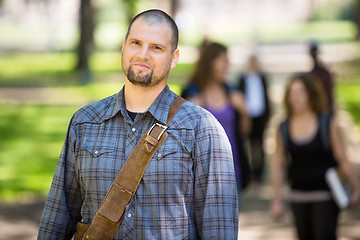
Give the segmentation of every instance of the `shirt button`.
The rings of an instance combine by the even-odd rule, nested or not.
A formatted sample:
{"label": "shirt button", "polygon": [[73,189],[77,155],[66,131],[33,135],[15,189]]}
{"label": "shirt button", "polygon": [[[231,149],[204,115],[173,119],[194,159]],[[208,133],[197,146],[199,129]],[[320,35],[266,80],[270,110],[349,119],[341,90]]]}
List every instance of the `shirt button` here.
{"label": "shirt button", "polygon": [[130,129],[134,132],[136,131],[136,128],[134,128]]}
{"label": "shirt button", "polygon": [[99,151],[95,151],[95,153],[94,151],[95,155],[98,155]]}
{"label": "shirt button", "polygon": [[127,216],[128,218],[132,218],[130,217],[132,216],[130,212]]}
{"label": "shirt button", "polygon": [[160,152],[157,156],[160,158],[161,156],[162,158],[162,154]]}

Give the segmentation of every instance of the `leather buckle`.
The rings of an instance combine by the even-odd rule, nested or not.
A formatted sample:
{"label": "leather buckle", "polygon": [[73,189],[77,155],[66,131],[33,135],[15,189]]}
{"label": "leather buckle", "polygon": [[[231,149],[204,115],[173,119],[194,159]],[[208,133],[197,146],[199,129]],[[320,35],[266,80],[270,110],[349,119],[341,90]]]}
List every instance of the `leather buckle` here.
{"label": "leather buckle", "polygon": [[150,135],[151,132],[155,126],[159,126],[160,127],[164,129],[160,132],[160,133],[157,139],[159,141],[161,137],[168,127],[168,126],[163,125],[159,123],[155,123],[150,129],[147,134],[148,135]]}

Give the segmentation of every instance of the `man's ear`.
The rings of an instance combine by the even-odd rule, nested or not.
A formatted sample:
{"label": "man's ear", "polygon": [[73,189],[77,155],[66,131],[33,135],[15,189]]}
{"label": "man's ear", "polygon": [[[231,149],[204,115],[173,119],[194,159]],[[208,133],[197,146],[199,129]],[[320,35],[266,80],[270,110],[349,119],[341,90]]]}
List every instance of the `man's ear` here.
{"label": "man's ear", "polygon": [[171,69],[174,69],[176,67],[179,57],[179,49],[177,49],[173,52],[172,56]]}

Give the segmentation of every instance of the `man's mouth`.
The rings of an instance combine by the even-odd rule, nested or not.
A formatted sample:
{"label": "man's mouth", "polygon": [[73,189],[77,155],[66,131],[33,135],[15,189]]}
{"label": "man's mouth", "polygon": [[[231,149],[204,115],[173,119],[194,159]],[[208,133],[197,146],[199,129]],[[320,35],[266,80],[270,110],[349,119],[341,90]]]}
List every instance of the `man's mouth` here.
{"label": "man's mouth", "polygon": [[138,68],[146,70],[151,68],[147,65],[142,63],[134,63],[133,65]]}

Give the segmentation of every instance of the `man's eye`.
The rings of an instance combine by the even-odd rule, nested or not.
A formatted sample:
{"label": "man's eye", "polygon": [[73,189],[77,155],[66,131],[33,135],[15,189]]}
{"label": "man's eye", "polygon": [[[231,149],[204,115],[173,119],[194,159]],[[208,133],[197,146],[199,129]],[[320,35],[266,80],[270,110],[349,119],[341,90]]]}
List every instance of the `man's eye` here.
{"label": "man's eye", "polygon": [[158,46],[153,46],[153,49],[158,50],[162,50],[162,48]]}
{"label": "man's eye", "polygon": [[131,42],[132,45],[140,45],[140,42],[136,41]]}

